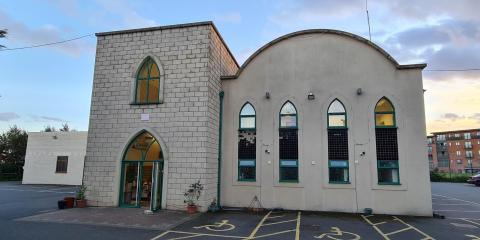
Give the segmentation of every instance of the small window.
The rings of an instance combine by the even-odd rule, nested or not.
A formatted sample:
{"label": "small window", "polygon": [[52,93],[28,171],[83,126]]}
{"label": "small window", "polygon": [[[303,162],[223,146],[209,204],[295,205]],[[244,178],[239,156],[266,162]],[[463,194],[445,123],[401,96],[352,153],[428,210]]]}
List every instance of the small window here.
{"label": "small window", "polygon": [[298,174],[298,149],[297,112],[295,106],[288,100],[282,107],[280,111],[280,118],[279,141],[279,153],[280,181],[282,182],[298,182],[299,177]]}
{"label": "small window", "polygon": [[346,112],[344,107],[342,103],[337,99],[335,99],[330,105],[328,109],[328,127],[331,128],[338,127],[342,128],[347,126],[346,117]]}
{"label": "small window", "polygon": [[151,57],[147,57],[143,62],[141,67],[138,72],[136,80],[135,103],[145,104],[152,103],[159,103],[160,85],[160,72],[158,66],[155,62]]}
{"label": "small window", "polygon": [[68,160],[68,156],[57,156],[56,169],[56,173],[67,173]]}
{"label": "small window", "polygon": [[399,174],[398,151],[398,145],[395,112],[393,105],[387,98],[384,97],[378,101],[375,110],[375,121],[376,127],[375,131],[376,141],[377,166],[378,180],[378,184],[394,184],[392,185],[400,184]]}
{"label": "small window", "polygon": [[394,127],[396,126],[395,117],[395,111],[392,104],[391,103],[388,99],[384,98],[382,98],[377,104],[375,108],[375,121],[376,127]]}
{"label": "small window", "polygon": [[332,183],[349,183],[348,142],[348,134],[346,112],[342,103],[336,98],[330,105],[328,109],[328,152],[329,182]]}
{"label": "small window", "polygon": [[462,164],[462,160],[458,159],[457,162],[457,164]]}
{"label": "small window", "polygon": [[464,133],[464,139],[471,139],[471,133]]}
{"label": "small window", "polygon": [[240,114],[240,129],[255,129],[256,125],[256,114],[255,110],[251,104],[250,103],[246,103],[242,108]]}
{"label": "small window", "polygon": [[297,112],[295,106],[289,101],[287,101],[282,107],[280,113],[280,127],[283,128],[296,128],[297,126]]}
{"label": "small window", "polygon": [[256,115],[254,107],[249,103],[245,103],[240,112],[239,117],[240,121],[239,121],[238,146],[238,181],[256,181]]}

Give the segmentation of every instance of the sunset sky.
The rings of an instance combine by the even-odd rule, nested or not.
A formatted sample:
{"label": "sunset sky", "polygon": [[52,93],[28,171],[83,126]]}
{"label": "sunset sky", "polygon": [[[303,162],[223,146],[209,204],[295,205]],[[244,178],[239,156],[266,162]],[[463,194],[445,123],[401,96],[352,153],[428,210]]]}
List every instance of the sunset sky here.
{"label": "sunset sky", "polygon": [[[368,28],[365,10],[365,0],[323,0],[270,1],[264,0],[240,1],[172,1],[74,0],[0,1],[0,29],[8,29],[7,39],[0,39],[0,45],[12,48],[55,42],[92,34],[86,37],[71,42],[30,49],[0,51],[0,132],[6,130],[9,126],[16,125],[29,131],[40,131],[47,125],[59,127],[64,121],[76,130],[87,130],[92,86],[96,39],[93,33],[97,32],[211,20],[214,22],[239,63],[243,63],[252,53],[266,43],[282,35],[295,31],[314,28],[326,28],[347,31],[368,38]],[[461,129],[480,128],[480,71],[428,71],[455,69],[480,69],[480,0],[424,0],[420,1],[406,0],[368,0],[370,17],[372,41],[383,48],[402,64],[426,62],[428,66],[423,73],[424,81],[427,124],[427,132]]]}

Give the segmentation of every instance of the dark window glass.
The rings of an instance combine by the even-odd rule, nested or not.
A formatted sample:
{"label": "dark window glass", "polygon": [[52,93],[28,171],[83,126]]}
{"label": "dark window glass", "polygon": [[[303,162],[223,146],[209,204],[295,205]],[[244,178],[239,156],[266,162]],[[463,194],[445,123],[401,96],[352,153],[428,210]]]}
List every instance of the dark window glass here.
{"label": "dark window glass", "polygon": [[349,169],[348,162],[348,131],[345,127],[341,129],[328,129],[328,146],[329,168],[329,182],[349,182],[349,178],[348,169]]}
{"label": "dark window glass", "polygon": [[378,183],[399,183],[399,175],[398,156],[397,133],[397,128],[376,128],[376,143],[377,157],[378,179]]}
{"label": "dark window glass", "polygon": [[56,169],[56,173],[67,173],[68,161],[68,156],[57,156]]}
{"label": "dark window glass", "polygon": [[238,179],[241,181],[254,181],[256,177],[256,130],[240,130],[238,136],[238,162],[239,160],[238,167]]}
{"label": "dark window glass", "polygon": [[280,155],[279,153],[280,161],[280,181],[298,181],[298,133],[297,129],[287,128],[280,128],[279,131],[279,143]]}

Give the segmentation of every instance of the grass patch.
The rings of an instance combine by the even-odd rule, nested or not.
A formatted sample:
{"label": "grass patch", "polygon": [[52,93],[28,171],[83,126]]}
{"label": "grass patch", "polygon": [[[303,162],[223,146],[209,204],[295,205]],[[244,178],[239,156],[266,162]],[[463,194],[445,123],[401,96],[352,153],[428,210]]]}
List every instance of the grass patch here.
{"label": "grass patch", "polygon": [[447,182],[462,183],[466,183],[468,179],[469,179],[471,175],[470,174],[460,173],[446,173],[434,172],[430,172],[430,178],[431,182]]}

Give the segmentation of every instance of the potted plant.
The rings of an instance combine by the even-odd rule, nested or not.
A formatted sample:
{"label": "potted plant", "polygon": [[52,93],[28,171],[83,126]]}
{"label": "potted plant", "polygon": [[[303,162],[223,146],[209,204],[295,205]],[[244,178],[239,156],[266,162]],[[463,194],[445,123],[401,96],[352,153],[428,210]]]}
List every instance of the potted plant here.
{"label": "potted plant", "polygon": [[77,192],[76,205],[78,208],[82,208],[86,207],[87,203],[87,200],[85,198],[85,193],[87,188],[86,186],[82,184],[78,190]]}
{"label": "potted plant", "polygon": [[199,200],[201,193],[203,189],[203,185],[198,181],[195,183],[191,184],[187,190],[184,194],[185,199],[184,201],[187,205],[187,211],[189,214],[193,214],[197,212],[198,210],[197,201]]}

